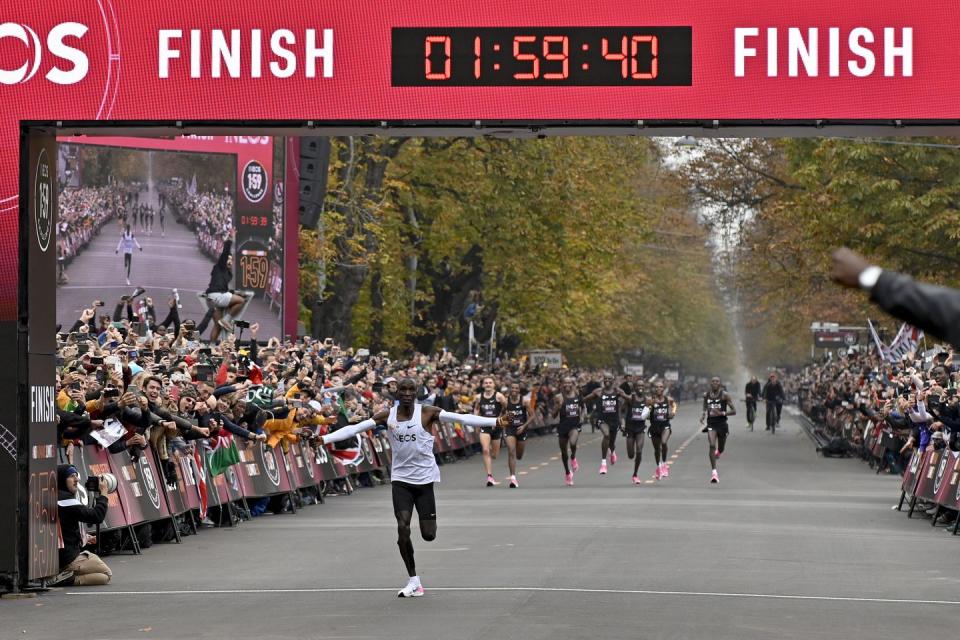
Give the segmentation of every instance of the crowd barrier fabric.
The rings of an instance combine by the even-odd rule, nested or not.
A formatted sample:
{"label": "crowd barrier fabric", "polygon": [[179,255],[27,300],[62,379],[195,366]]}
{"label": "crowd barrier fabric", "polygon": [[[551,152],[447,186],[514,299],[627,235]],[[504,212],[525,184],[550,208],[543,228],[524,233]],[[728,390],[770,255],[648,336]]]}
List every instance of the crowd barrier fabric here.
{"label": "crowd barrier fabric", "polygon": [[940,506],[955,510],[960,509],[960,452],[948,451],[942,456],[936,471],[934,481],[935,502]]}
{"label": "crowd barrier fabric", "polygon": [[920,500],[933,501],[934,497],[934,481],[938,464],[942,456],[943,451],[928,451],[923,454],[923,461],[920,467],[917,484],[913,494],[914,498]]}
{"label": "crowd barrier fabric", "polygon": [[[391,445],[388,433],[362,433],[348,448],[334,450],[330,447],[313,447],[306,443],[291,443],[285,454],[280,447],[272,449],[259,442],[237,442],[240,461],[217,476],[210,476],[209,456],[178,449],[170,452],[176,477],[166,478],[150,445],[134,460],[127,451],[113,454],[96,445],[75,447],[73,461],[80,474],[81,487],[88,477],[112,472],[118,479],[118,490],[108,496],[108,512],[101,529],[106,531],[169,518],[196,509],[205,517],[208,507],[250,498],[264,497],[317,486],[322,482],[344,478],[352,474],[390,469]],[[436,453],[456,452],[478,442],[476,429],[453,423],[443,423],[437,432]],[[937,485],[939,495],[955,504],[959,502],[956,486],[960,470],[960,458],[954,458],[953,474],[943,473],[950,481]],[[81,501],[89,499],[85,490],[81,489]]]}
{"label": "crowd barrier fabric", "polygon": [[[83,487],[88,477],[100,475],[104,473],[113,473],[110,464],[109,455],[106,451],[95,446],[86,446],[74,448],[74,466],[78,469],[81,491],[80,502],[87,503],[87,493]],[[101,526],[102,531],[126,527],[128,524],[121,501],[121,496],[118,491],[107,495],[108,503],[107,515]],[[120,476],[118,476],[118,483],[123,482]]]}

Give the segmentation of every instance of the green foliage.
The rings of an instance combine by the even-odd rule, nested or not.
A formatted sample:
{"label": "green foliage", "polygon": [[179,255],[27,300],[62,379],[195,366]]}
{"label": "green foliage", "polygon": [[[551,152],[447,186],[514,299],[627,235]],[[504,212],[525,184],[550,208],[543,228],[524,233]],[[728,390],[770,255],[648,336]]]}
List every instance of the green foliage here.
{"label": "green foliage", "polygon": [[908,144],[896,144],[838,139],[794,139],[786,140],[715,140],[702,145],[700,156],[679,170],[689,186],[702,198],[718,223],[735,229],[738,241],[730,277],[740,288],[748,358],[754,366],[802,363],[809,355],[811,338],[808,328],[813,320],[862,325],[867,317],[880,315],[861,293],[842,290],[828,281],[831,249],[844,244],[871,257],[877,263],[931,281],[957,285],[956,243],[960,232],[960,150]]}
{"label": "green foliage", "polygon": [[[302,285],[307,293],[315,289],[317,258],[325,258],[327,279],[336,280],[337,263],[362,261],[368,270],[351,313],[356,345],[381,343],[393,351],[464,348],[463,310],[471,299],[483,303],[479,319],[487,331],[495,319],[498,336],[519,348],[561,347],[573,363],[597,366],[615,364],[617,352],[638,347],[707,373],[734,363],[731,331],[713,283],[710,253],[705,246],[706,235],[691,215],[683,187],[661,164],[656,145],[643,138],[554,138],[542,140],[444,139],[409,139],[395,154],[385,158],[360,140],[335,140],[322,243],[310,232],[301,233]],[[383,178],[371,190],[370,170],[357,155],[387,162]]]}

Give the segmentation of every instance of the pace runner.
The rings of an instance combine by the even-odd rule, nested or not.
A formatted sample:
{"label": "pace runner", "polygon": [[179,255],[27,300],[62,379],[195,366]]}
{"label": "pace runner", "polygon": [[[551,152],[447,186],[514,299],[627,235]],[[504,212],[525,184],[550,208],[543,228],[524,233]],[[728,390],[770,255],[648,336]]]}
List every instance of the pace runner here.
{"label": "pace runner", "polygon": [[592,401],[596,402],[597,410],[597,424],[602,434],[601,445],[601,461],[599,474],[603,475],[607,473],[607,456],[609,451],[611,465],[616,463],[615,440],[621,424],[620,412],[621,408],[621,399],[625,402],[629,401],[629,396],[620,389],[614,386],[615,380],[613,375],[609,373],[604,373],[602,386],[597,388],[584,398],[584,402],[589,405]]}
{"label": "pace runner", "polygon": [[632,479],[633,484],[637,485],[641,484],[638,475],[638,471],[641,461],[642,451],[645,440],[645,422],[650,414],[650,408],[647,404],[642,387],[634,386],[629,400],[627,404],[627,415],[625,425],[626,444],[628,457],[634,460],[634,467]]}
{"label": "pace runner", "polygon": [[[487,376],[482,379],[482,390],[475,400],[474,409],[474,414],[488,418],[496,418],[503,414],[507,405],[507,401],[503,394],[496,390],[496,383],[493,377]],[[503,432],[500,427],[482,427],[480,436],[484,468],[486,472],[486,486],[491,487],[499,484],[494,478],[492,470],[492,461],[496,459],[499,454]]]}
{"label": "pace runner", "polygon": [[508,448],[509,488],[515,488],[519,487],[516,475],[516,462],[523,457],[528,428],[532,421],[534,413],[528,401],[525,401],[519,383],[513,382],[510,386],[507,401],[506,411],[511,420],[505,430],[505,438]]}
{"label": "pace runner", "polygon": [[554,396],[554,417],[559,417],[558,430],[558,438],[562,461],[565,472],[565,483],[569,486],[574,486],[573,473],[580,469],[576,458],[577,442],[582,429],[581,422],[585,410],[583,402],[576,389],[574,378],[568,376],[564,378],[561,387],[561,392]]}
{"label": "pace runner", "polygon": [[756,416],[757,404],[758,399],[761,395],[761,386],[756,376],[753,376],[747,384],[745,388],[745,398],[747,415],[748,429],[753,431]]}
{"label": "pace runner", "polygon": [[703,431],[708,433],[709,445],[709,458],[711,466],[711,483],[719,483],[716,461],[724,453],[726,439],[729,433],[728,417],[736,414],[735,406],[731,397],[723,388],[719,377],[714,376],[710,382],[710,388],[704,395],[701,422],[704,426]]}
{"label": "pace runner", "polygon": [[677,404],[672,398],[666,395],[664,383],[658,380],[654,386],[654,396],[649,400],[650,414],[650,426],[648,431],[654,451],[657,466],[653,477],[657,480],[669,477],[669,467],[667,460],[668,443],[672,430],[670,422],[677,412]]}
{"label": "pace runner", "polygon": [[422,405],[416,402],[418,383],[411,378],[404,378],[398,383],[398,402],[389,409],[377,412],[372,418],[340,429],[321,438],[321,444],[329,444],[351,438],[380,424],[385,424],[390,433],[392,448],[392,463],[390,467],[393,506],[398,525],[398,546],[409,577],[407,585],[398,592],[398,597],[419,597],[425,594],[415,566],[410,524],[416,508],[420,525],[421,537],[428,542],[435,539],[437,530],[434,484],[440,482],[440,475],[434,454],[434,431],[439,428],[439,421],[457,422],[483,428],[500,428],[508,423],[509,418],[506,413],[497,418],[487,418],[466,414],[450,413],[435,407]]}

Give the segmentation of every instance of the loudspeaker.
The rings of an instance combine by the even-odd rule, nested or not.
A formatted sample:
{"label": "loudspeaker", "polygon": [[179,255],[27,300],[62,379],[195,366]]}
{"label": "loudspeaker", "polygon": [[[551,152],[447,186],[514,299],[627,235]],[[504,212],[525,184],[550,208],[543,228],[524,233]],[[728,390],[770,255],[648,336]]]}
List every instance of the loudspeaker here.
{"label": "loudspeaker", "polygon": [[299,222],[302,227],[315,228],[318,224],[326,191],[330,154],[330,139],[326,137],[303,137],[300,144],[299,170]]}

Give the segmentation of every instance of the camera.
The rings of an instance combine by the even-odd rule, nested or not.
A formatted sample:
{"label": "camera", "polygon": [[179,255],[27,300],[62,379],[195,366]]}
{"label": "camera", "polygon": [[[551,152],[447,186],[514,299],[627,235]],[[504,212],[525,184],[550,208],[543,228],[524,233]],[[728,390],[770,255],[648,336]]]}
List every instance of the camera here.
{"label": "camera", "polygon": [[241,320],[235,320],[234,323],[235,327],[239,328],[248,329],[250,328],[250,323],[249,321]]}
{"label": "camera", "polygon": [[110,473],[105,473],[99,476],[89,476],[85,483],[85,489],[89,492],[94,492],[99,493],[100,489],[99,483],[101,479],[105,480],[107,485],[107,494],[113,493],[117,490],[118,482],[116,476]]}

